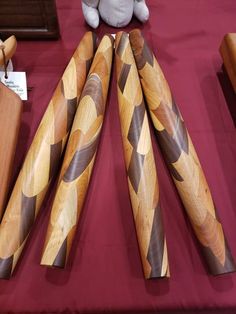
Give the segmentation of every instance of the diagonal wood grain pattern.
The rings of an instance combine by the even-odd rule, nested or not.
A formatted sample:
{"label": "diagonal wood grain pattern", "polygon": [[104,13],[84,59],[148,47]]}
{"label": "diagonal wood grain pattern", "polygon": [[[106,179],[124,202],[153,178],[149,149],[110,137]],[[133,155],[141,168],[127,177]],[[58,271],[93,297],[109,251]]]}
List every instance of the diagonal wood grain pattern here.
{"label": "diagonal wood grain pattern", "polygon": [[235,264],[225,238],[223,230],[218,218],[211,194],[198,158],[187,130],[178,108],[174,101],[168,84],[160,67],[139,30],[135,30],[130,33],[130,39],[132,48],[136,61],[142,85],[156,133],[163,154],[179,194],[186,210],[195,233],[199,241],[211,274],[216,275],[235,271]]}
{"label": "diagonal wood grain pattern", "polygon": [[88,32],[84,36],[69,63],[56,89],[38,128],[19,175],[14,188],[0,227],[0,278],[9,278],[11,275],[17,262],[36,217],[43,201],[52,177],[55,173],[67,140],[77,106],[78,100],[81,94],[94,53],[96,44],[96,39],[94,33]]}
{"label": "diagonal wood grain pattern", "polygon": [[41,261],[41,265],[64,267],[68,257],[81,211],[88,188],[93,167],[103,122],[111,70],[113,51],[113,38],[105,34],[98,48],[95,56],[85,85],[75,117],[68,143],[56,193],[52,208],[46,239]]}
{"label": "diagonal wood grain pattern", "polygon": [[150,133],[148,120],[137,70],[128,37],[128,33],[119,32],[116,36],[115,47],[116,45],[116,61],[117,83],[119,110],[123,144],[129,189],[137,235],[143,267],[145,279],[169,276],[168,260],[166,242],[162,221],[159,197],[159,190],[158,181]]}

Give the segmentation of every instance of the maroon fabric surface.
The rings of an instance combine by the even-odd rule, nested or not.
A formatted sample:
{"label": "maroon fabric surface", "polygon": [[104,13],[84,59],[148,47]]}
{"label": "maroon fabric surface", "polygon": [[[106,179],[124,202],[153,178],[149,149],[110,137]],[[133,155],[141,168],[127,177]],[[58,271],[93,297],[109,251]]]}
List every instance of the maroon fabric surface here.
{"label": "maroon fabric surface", "polygon": [[[119,121],[114,66],[108,104],[102,138],[90,187],[70,259],[68,267],[64,270],[46,268],[39,265],[53,193],[52,187],[42,208],[11,281],[0,280],[0,312],[84,313],[161,311],[188,310],[194,314],[199,308],[205,313],[214,308],[213,313],[236,313],[236,274],[214,277],[208,275],[192,231],[184,213],[183,208],[159,152],[156,142],[154,142],[159,179],[162,206],[167,239],[171,277],[163,280],[145,281],[143,277],[131,209],[125,172]],[[228,32],[236,32],[235,16],[236,8],[236,0],[147,0],[151,13],[150,21],[143,27],[135,20],[126,28],[141,27],[150,45],[154,50],[169,82],[193,140],[207,178],[233,254],[236,258],[236,132],[230,111],[236,105],[235,98],[230,85],[221,69],[222,62],[218,49],[224,34]],[[61,39],[57,41],[20,41],[14,59],[15,70],[27,72],[29,87],[33,88],[29,95],[29,101],[25,102],[14,172],[15,178],[41,118],[66,65],[84,32],[89,29],[84,23],[79,0],[58,0],[57,4],[61,31]],[[117,31],[102,24],[97,31],[100,36],[106,32],[113,32]]]}

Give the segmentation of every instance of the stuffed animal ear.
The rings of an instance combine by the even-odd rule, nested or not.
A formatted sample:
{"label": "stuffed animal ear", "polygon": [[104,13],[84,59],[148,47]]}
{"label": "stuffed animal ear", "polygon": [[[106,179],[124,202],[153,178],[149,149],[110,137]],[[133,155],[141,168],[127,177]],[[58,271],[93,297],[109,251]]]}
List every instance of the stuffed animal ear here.
{"label": "stuffed animal ear", "polygon": [[134,0],[134,15],[143,23],[145,23],[149,18],[149,10],[145,2],[145,0]]}
{"label": "stuffed animal ear", "polygon": [[87,23],[93,28],[97,28],[99,24],[99,13],[97,7],[98,9],[99,0],[82,0],[82,9],[84,17]]}

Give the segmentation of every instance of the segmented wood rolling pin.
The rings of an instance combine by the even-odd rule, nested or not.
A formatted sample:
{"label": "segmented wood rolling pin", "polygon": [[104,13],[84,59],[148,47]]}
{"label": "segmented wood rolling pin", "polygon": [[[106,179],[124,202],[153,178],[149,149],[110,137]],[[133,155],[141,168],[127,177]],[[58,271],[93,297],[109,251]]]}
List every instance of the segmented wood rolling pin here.
{"label": "segmented wood rolling pin", "polygon": [[216,275],[235,271],[235,264],[232,256],[226,241],[222,227],[217,216],[212,197],[201,166],[193,145],[178,108],[174,101],[168,84],[161,69],[139,30],[135,30],[130,33],[130,38],[131,44],[140,76],[142,85],[156,133],[163,154],[179,194],[186,210],[194,231],[199,241],[211,274]]}
{"label": "segmented wood rolling pin", "polygon": [[44,198],[52,177],[55,173],[67,140],[77,106],[95,50],[96,43],[94,34],[90,32],[85,34],[68,65],[56,89],[44,115],[38,128],[19,175],[14,188],[0,227],[0,278],[9,278],[11,275],[17,262]]}
{"label": "segmented wood rolling pin", "polygon": [[168,260],[166,242],[162,221],[159,194],[159,190],[157,174],[152,145],[150,134],[149,125],[138,74],[127,33],[119,32],[116,36],[115,47],[118,97],[121,128],[129,191],[130,195],[139,246],[143,267],[144,274],[146,279],[169,276]]}
{"label": "segmented wood rolling pin", "polygon": [[66,264],[83,204],[88,188],[96,154],[104,118],[105,108],[109,84],[113,52],[113,38],[105,34],[98,48],[91,67],[80,101],[75,117],[68,143],[57,189],[51,212],[45,244],[41,261],[41,265],[64,267]]}
{"label": "segmented wood rolling pin", "polygon": [[0,142],[0,222],[5,209],[9,192],[10,184],[15,153],[16,147],[20,124],[21,115],[22,111],[22,102],[20,98],[17,94],[1,83],[0,84],[0,135],[1,133]]}

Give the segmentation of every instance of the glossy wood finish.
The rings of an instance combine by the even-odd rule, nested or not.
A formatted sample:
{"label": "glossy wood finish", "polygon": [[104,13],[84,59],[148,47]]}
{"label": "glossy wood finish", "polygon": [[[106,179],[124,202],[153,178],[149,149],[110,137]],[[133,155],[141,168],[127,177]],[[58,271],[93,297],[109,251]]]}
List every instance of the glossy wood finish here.
{"label": "glossy wood finish", "polygon": [[169,272],[167,252],[165,235],[162,222],[157,173],[150,134],[149,125],[138,74],[127,33],[119,32],[116,36],[116,61],[117,83],[120,119],[125,160],[129,190],[139,246],[143,267],[144,274],[146,279],[169,276]]}
{"label": "glossy wood finish", "polygon": [[1,44],[0,43],[0,48],[4,48],[4,53],[3,55],[2,49],[0,49],[0,66],[4,66],[4,54],[5,54],[5,59],[6,63],[9,59],[11,59],[15,52],[16,51],[17,43],[16,39],[14,35],[12,35]]}
{"label": "glossy wood finish", "polygon": [[229,33],[225,35],[223,39],[220,47],[220,51],[223,61],[225,67],[235,92],[236,94],[236,33]]}
{"label": "glossy wood finish", "polygon": [[96,154],[103,123],[111,70],[113,51],[113,37],[105,35],[102,40],[99,46],[95,56],[85,85],[75,117],[68,143],[57,189],[51,212],[46,239],[41,261],[41,265],[65,267],[75,232],[88,188]]}
{"label": "glossy wood finish", "polygon": [[78,103],[94,53],[95,47],[95,35],[90,32],[86,33],[68,65],[56,89],[45,113],[41,121],[25,160],[17,180],[1,224],[0,229],[0,278],[8,278],[11,274],[17,262],[38,213],[40,207],[43,201],[52,177],[56,173],[71,127]]}
{"label": "glossy wood finish", "polygon": [[59,37],[59,30],[56,6],[55,0],[0,0],[0,39],[6,38],[13,34],[17,37],[17,39],[21,38],[34,39],[55,39]]}
{"label": "glossy wood finish", "polygon": [[0,220],[1,220],[6,204],[7,198],[9,191],[9,186],[11,177],[12,169],[19,130],[22,108],[22,102],[19,96],[7,87],[1,83],[0,84],[0,143],[0,180],[1,184],[0,195]]}
{"label": "glossy wood finish", "polygon": [[216,275],[235,271],[235,264],[226,241],[222,227],[217,216],[213,200],[201,166],[193,145],[178,108],[175,103],[168,84],[161,69],[154,56],[141,34],[140,30],[135,30],[130,33],[130,39],[144,92],[155,129],[158,141],[176,187],[184,205],[194,231],[199,241],[211,274]]}

